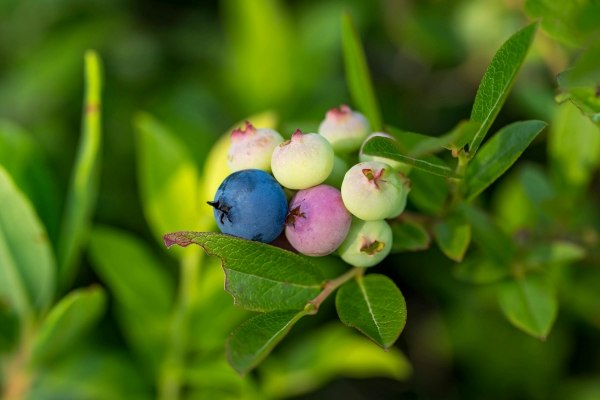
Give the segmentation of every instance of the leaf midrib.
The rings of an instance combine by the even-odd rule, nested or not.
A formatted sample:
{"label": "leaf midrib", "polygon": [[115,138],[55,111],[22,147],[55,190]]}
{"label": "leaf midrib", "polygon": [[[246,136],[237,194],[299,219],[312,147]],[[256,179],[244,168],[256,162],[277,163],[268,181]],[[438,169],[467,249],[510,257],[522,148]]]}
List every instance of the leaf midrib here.
{"label": "leaf midrib", "polygon": [[255,275],[231,268],[223,262],[223,267],[227,273],[229,271],[234,271],[240,274],[247,276],[258,278],[266,281],[271,282],[278,284],[283,284],[304,289],[321,289],[321,283],[316,284],[310,286],[292,282],[281,281],[270,278],[264,277],[259,275]]}
{"label": "leaf midrib", "polygon": [[371,315],[374,325],[376,326],[379,337],[379,338],[383,344],[384,343],[383,336],[382,338],[381,330],[378,324],[375,316],[373,312],[369,297],[366,290],[364,283],[364,281],[362,277],[358,277],[357,280],[358,285],[365,300],[370,315]]}

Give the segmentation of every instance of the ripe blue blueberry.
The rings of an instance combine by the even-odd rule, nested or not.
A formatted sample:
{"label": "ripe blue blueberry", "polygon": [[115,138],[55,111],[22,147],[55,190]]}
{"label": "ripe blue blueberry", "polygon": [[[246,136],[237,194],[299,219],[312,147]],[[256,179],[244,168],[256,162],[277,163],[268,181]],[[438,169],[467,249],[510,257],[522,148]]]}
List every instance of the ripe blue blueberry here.
{"label": "ripe blue blueberry", "polygon": [[282,188],[271,175],[261,170],[250,169],[236,172],[230,175],[222,182],[215,195],[214,201],[207,203],[214,208],[214,217],[221,232],[246,239],[268,243],[276,239],[283,232],[287,210],[287,203],[285,194]]}

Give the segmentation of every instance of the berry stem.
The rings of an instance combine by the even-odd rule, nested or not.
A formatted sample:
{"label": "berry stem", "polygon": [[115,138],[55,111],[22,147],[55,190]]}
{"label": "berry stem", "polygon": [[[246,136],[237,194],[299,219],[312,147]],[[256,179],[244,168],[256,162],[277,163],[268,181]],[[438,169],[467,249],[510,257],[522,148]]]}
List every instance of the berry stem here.
{"label": "berry stem", "polygon": [[353,268],[336,278],[325,282],[323,289],[313,300],[309,301],[305,307],[305,310],[308,315],[316,315],[320,306],[335,290],[348,281],[353,278],[364,274],[365,268],[354,267]]}

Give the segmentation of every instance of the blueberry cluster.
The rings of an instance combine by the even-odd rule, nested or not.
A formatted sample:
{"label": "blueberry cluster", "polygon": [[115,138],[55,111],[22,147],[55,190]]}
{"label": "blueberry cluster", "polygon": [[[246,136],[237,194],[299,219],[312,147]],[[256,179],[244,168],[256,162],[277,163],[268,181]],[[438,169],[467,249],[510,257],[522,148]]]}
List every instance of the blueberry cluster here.
{"label": "blueberry cluster", "polygon": [[371,133],[369,123],[363,115],[343,105],[327,112],[316,133],[306,133],[296,130],[288,141],[273,129],[257,128],[248,122],[244,128],[234,130],[231,135],[231,144],[227,157],[229,168],[234,172],[221,183],[213,201],[208,202],[214,209],[214,215],[219,229],[224,233],[252,240],[268,243],[275,241],[285,232],[285,238],[291,247],[300,253],[310,256],[324,256],[337,251],[343,260],[355,266],[368,267],[377,264],[389,254],[393,242],[392,231],[386,219],[395,218],[403,212],[411,183],[404,175],[404,164],[363,154],[361,146],[373,135],[390,136],[384,133]]}

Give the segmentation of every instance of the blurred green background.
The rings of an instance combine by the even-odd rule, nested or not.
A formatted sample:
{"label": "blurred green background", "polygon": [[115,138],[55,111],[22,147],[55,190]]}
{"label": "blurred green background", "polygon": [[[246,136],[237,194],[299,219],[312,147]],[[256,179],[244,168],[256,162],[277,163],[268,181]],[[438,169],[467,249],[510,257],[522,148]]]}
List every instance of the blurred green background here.
{"label": "blurred green background", "polygon": [[[14,361],[29,333],[0,302],[2,380],[5,390],[21,377],[27,386],[16,398],[45,399],[245,398],[450,399],[599,399],[600,395],[600,261],[599,247],[600,147],[598,128],[571,105],[557,105],[557,75],[573,65],[583,49],[597,45],[598,2],[591,0],[586,7],[558,9],[549,1],[432,0],[326,1],[224,0],[219,2],[134,0],[1,0],[0,19],[0,161],[33,204],[56,252],[59,242],[61,220],[80,141],[85,50],[96,49],[103,65],[102,137],[99,188],[92,226],[82,230],[82,250],[74,276],[57,285],[54,304],[73,288],[106,287],[107,302],[93,323],[82,323],[81,335],[49,337],[67,342],[29,364]],[[253,115],[288,135],[297,127],[313,131],[329,107],[351,102],[345,79],[340,37],[340,15],[349,10],[361,36],[385,123],[436,137],[468,117],[479,82],[496,49],[514,32],[536,16],[545,18],[519,78],[492,130],[518,119],[542,119],[552,125],[527,151],[515,172],[495,185],[479,204],[494,213],[499,225],[516,240],[550,229],[562,238],[581,240],[589,255],[555,267],[561,308],[553,331],[545,342],[529,337],[507,323],[497,307],[494,286],[465,283],[453,275],[453,264],[434,246],[425,252],[397,254],[375,269],[395,279],[407,299],[409,321],[396,347],[387,354],[334,320],[334,306],[328,301],[317,317],[302,322],[258,370],[242,380],[226,364],[222,345],[229,331],[246,317],[222,290],[223,278],[217,262],[193,250],[174,254],[163,250],[160,235],[171,230],[211,228],[201,204],[207,199],[206,181],[222,176],[225,165],[204,164],[214,143],[236,123]],[[553,206],[535,218],[524,193],[530,174],[552,183]],[[598,52],[588,57],[587,70],[600,70]],[[564,155],[559,139],[579,142]],[[29,144],[10,147],[10,138],[26,137]],[[410,205],[412,211],[430,211],[417,199]],[[573,125],[586,134],[559,136]],[[328,259],[325,267],[339,272],[340,264]],[[187,300],[192,304],[183,315],[176,311]],[[21,156],[19,168],[8,164]],[[202,265],[201,272],[188,268],[192,264]]]}

